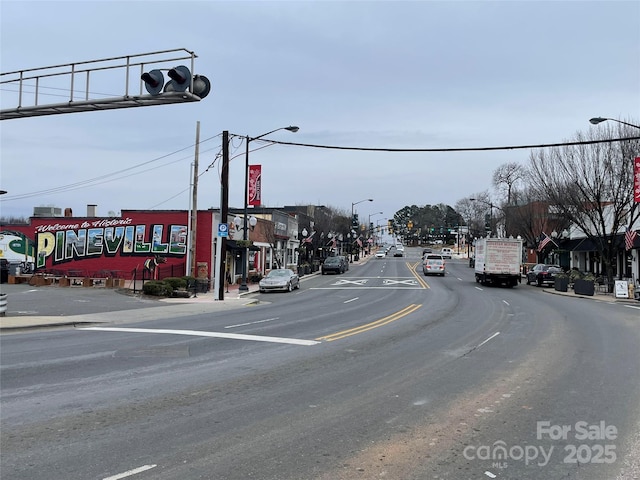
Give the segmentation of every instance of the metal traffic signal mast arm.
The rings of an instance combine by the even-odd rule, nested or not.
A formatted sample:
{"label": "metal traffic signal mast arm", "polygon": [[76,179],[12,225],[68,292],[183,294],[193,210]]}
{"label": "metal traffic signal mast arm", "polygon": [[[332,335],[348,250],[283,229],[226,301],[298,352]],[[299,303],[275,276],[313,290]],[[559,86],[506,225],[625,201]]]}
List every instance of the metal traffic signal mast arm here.
{"label": "metal traffic signal mast arm", "polygon": [[[0,120],[60,114],[193,102],[198,102],[210,92],[210,81],[202,75],[192,75],[196,56],[194,52],[182,48],[161,51],[22,70],[0,73],[0,84],[3,91]],[[62,103],[50,104],[42,103],[42,98],[55,92],[58,97],[60,89],[68,91],[69,101]],[[113,90],[118,85],[125,85],[122,96],[108,97],[94,92]],[[165,86],[162,70],[166,70],[171,79]],[[189,61],[189,68],[183,65],[175,66],[176,62]],[[154,70],[144,72],[150,66],[155,66]],[[143,88],[149,93],[143,95]],[[8,109],[4,105],[14,105]]]}

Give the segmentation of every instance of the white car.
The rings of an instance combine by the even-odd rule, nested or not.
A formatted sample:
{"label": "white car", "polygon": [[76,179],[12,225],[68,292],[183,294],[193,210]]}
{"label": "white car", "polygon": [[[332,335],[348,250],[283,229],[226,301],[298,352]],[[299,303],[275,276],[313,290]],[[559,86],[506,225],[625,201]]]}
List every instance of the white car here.
{"label": "white car", "polygon": [[386,250],[382,248],[378,250],[375,255],[377,259],[378,258],[385,258],[387,254]]}
{"label": "white car", "polygon": [[292,290],[300,288],[299,280],[299,276],[290,269],[273,269],[265,277],[260,280],[259,285],[259,291],[262,293],[278,290],[291,292]]}

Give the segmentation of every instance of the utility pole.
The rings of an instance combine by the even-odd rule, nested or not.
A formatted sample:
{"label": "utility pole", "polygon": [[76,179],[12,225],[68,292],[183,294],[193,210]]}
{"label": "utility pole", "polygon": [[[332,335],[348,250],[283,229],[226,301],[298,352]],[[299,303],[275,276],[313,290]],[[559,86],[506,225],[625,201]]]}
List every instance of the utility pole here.
{"label": "utility pole", "polygon": [[[229,175],[229,131],[223,131],[222,138],[222,159],[221,182],[221,198],[220,223],[226,223],[228,216],[229,205],[228,204],[229,191],[228,187]],[[224,300],[224,290],[226,267],[226,237],[217,237],[217,241],[222,246],[217,249],[217,257],[218,271],[216,276],[217,280],[218,291],[217,300]]]}
{"label": "utility pole", "polygon": [[191,219],[191,242],[190,247],[191,253],[190,257],[189,274],[191,276],[197,276],[196,265],[197,226],[197,213],[198,209],[197,204],[198,176],[199,149],[200,127],[200,121],[197,121],[196,132],[195,155],[194,161],[193,176],[192,202]]}

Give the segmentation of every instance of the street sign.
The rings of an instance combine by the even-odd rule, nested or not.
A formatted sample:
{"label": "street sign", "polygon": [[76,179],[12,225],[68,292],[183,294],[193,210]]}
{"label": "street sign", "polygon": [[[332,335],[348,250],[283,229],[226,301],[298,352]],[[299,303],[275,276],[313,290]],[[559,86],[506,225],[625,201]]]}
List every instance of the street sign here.
{"label": "street sign", "polygon": [[228,237],[228,225],[225,223],[222,223],[218,224],[218,229],[217,236],[220,237]]}

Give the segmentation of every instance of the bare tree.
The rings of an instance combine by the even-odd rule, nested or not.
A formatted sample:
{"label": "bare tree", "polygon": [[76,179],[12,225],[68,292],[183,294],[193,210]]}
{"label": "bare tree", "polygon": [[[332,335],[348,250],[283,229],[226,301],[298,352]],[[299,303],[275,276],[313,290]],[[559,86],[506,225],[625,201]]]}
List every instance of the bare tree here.
{"label": "bare tree", "polygon": [[508,162],[498,167],[494,172],[492,182],[495,187],[504,195],[507,205],[511,205],[513,200],[512,194],[513,190],[526,176],[526,168],[521,164],[514,162]]}
{"label": "bare tree", "polygon": [[[616,256],[621,247],[619,234],[623,227],[637,221],[640,215],[639,204],[633,203],[633,160],[640,148],[638,139],[595,144],[558,147],[548,150],[533,151],[530,157],[531,181],[558,211],[557,213],[573,223],[593,242],[598,252],[610,284],[613,279],[613,268]],[[621,123],[610,126],[593,127],[586,133],[578,133],[574,140],[581,141],[611,139],[637,136],[637,131]]]}

